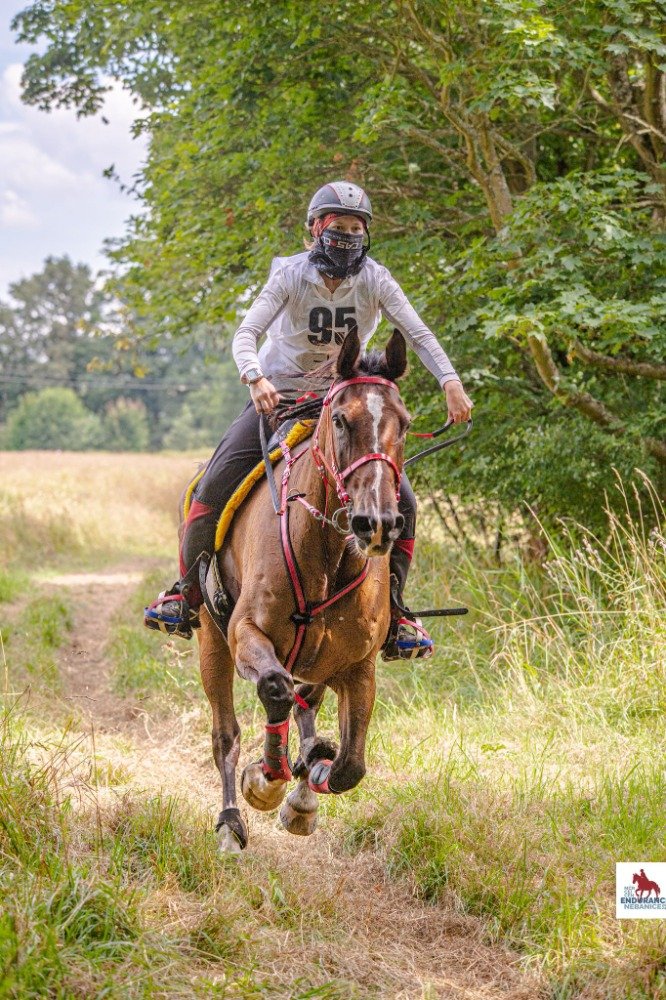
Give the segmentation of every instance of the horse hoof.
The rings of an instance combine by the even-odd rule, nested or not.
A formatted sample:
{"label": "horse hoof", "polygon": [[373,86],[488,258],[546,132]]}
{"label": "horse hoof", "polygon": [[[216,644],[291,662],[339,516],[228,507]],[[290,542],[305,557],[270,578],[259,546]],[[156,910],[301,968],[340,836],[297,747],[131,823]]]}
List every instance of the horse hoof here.
{"label": "horse hoof", "polygon": [[241,776],[241,789],[243,796],[250,806],[258,810],[267,812],[277,809],[286,794],[287,782],[278,780],[269,781],[263,773],[261,762],[256,762],[246,766]]}
{"label": "horse hoof", "polygon": [[308,787],[307,780],[300,782],[296,789],[289,794],[280,811],[280,820],[284,828],[293,835],[308,836],[315,832],[317,825],[317,814],[318,802],[316,794]]}
{"label": "horse hoof", "polygon": [[223,810],[219,815],[215,829],[218,841],[218,854],[226,856],[239,854],[248,844],[248,834],[247,827],[237,807],[233,806]]}
{"label": "horse hoof", "polygon": [[227,825],[223,824],[217,832],[218,848],[219,855],[227,856],[239,854],[243,851],[243,846],[238,838],[237,834]]}

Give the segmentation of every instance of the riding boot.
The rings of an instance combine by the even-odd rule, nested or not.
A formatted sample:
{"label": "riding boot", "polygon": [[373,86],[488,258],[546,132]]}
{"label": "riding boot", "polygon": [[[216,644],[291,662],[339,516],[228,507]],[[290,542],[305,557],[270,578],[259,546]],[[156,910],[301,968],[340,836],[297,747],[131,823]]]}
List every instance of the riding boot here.
{"label": "riding boot", "polygon": [[182,591],[185,595],[192,610],[198,610],[203,601],[199,583],[199,566],[203,556],[210,557],[214,551],[216,529],[219,512],[211,506],[193,498],[186,522],[182,529],[179,557],[181,578],[179,582]]}
{"label": "riding boot", "polygon": [[404,605],[404,591],[413,555],[414,539],[403,539],[399,538],[394,544],[390,554],[390,560],[389,565],[392,585],[391,592],[392,605],[394,593],[400,605]]}
{"label": "riding boot", "polygon": [[414,539],[398,539],[391,550],[389,567],[390,571],[390,583],[391,617],[389,629],[382,651],[382,659],[386,662],[398,659],[429,658],[435,648],[432,640],[419,619],[413,619],[404,615],[404,591],[413,555]]}
{"label": "riding boot", "polygon": [[199,580],[199,568],[202,560],[209,560],[214,550],[216,526],[218,514],[213,507],[193,499],[187,519],[182,527],[179,557],[181,577],[170,589],[162,592],[155,601],[144,610],[144,624],[149,628],[187,639],[192,637],[194,629],[200,627],[198,611],[203,601]]}

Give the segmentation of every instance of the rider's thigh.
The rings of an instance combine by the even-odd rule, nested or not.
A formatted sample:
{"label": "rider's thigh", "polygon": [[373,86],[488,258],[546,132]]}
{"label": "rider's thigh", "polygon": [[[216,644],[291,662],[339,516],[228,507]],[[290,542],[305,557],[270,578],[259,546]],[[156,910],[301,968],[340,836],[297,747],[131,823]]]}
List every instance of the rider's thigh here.
{"label": "rider's thigh", "polygon": [[259,416],[256,412],[252,403],[248,402],[244,409],[227,430],[207,466],[204,474],[196,487],[195,495],[198,500],[221,510],[241,482],[262,458],[259,430]]}

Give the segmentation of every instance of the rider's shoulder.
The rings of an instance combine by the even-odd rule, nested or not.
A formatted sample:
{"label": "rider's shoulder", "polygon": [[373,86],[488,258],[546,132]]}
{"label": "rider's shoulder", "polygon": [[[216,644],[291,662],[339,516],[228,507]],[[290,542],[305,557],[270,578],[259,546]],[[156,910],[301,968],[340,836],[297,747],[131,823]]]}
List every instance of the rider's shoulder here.
{"label": "rider's shoulder", "polygon": [[270,277],[281,270],[291,271],[301,267],[308,262],[308,252],[304,251],[290,256],[277,256],[273,258],[270,269]]}
{"label": "rider's shoulder", "polygon": [[382,277],[387,276],[391,277],[391,273],[387,267],[368,256],[366,257],[365,266],[363,269],[374,276]]}

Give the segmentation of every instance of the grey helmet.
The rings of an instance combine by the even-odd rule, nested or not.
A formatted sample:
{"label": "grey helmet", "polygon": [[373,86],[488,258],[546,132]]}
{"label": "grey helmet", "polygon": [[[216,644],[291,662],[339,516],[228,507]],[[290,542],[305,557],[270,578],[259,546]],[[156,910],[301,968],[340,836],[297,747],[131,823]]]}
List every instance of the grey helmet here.
{"label": "grey helmet", "polygon": [[372,210],[370,201],[364,190],[354,183],[347,181],[335,181],[322,186],[313,196],[308,207],[306,226],[311,228],[316,218],[335,211],[360,217],[368,224],[372,221]]}

